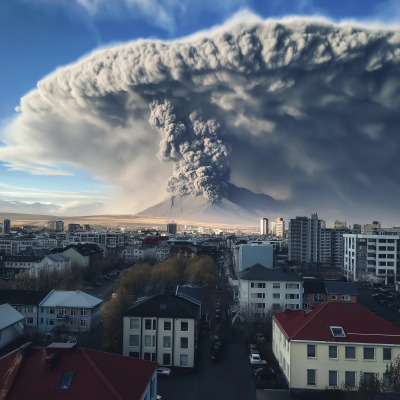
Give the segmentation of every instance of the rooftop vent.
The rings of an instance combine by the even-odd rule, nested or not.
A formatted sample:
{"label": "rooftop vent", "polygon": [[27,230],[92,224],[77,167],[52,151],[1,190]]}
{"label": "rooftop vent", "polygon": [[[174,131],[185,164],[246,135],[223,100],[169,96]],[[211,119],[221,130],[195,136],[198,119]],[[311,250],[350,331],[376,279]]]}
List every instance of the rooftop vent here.
{"label": "rooftop vent", "polygon": [[51,353],[46,359],[46,365],[45,370],[48,371],[52,371],[54,368],[56,363],[57,355],[56,353]]}
{"label": "rooftop vent", "polygon": [[346,336],[342,327],[332,326],[330,327],[333,337],[346,337]]}
{"label": "rooftop vent", "polygon": [[72,355],[73,351],[77,348],[77,343],[63,343],[55,342],[46,347],[46,354],[49,355],[55,353],[61,355],[68,355],[66,356]]}

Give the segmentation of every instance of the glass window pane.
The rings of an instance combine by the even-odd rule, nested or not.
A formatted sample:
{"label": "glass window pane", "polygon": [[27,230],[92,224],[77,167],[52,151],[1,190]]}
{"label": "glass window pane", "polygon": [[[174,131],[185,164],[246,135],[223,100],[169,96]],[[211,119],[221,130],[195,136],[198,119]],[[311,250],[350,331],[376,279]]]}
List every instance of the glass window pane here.
{"label": "glass window pane", "polygon": [[139,346],[139,335],[130,335],[130,346]]}
{"label": "glass window pane", "polygon": [[337,346],[329,346],[329,358],[337,358]]}
{"label": "glass window pane", "polygon": [[355,356],[355,347],[346,347],[345,350],[345,358],[348,359],[353,359],[357,358]]}
{"label": "glass window pane", "polygon": [[180,355],[180,366],[188,366],[188,356],[186,355]]}
{"label": "glass window pane", "polygon": [[391,348],[384,348],[383,351],[383,360],[386,361],[391,361]]}
{"label": "glass window pane", "polygon": [[170,331],[171,329],[171,321],[164,321],[164,330],[166,330]]}
{"label": "glass window pane", "polygon": [[170,365],[170,356],[171,358],[170,354],[163,354],[163,365]]}
{"label": "glass window pane", "polygon": [[58,389],[69,389],[72,382],[73,376],[74,376],[74,372],[63,372],[63,373],[58,386]]}
{"label": "glass window pane", "polygon": [[364,360],[374,360],[374,348],[364,348]]}
{"label": "glass window pane", "polygon": [[163,347],[166,348],[170,348],[171,346],[171,337],[167,336],[164,336],[163,341]]}
{"label": "glass window pane", "polygon": [[314,370],[307,370],[307,384],[310,385],[315,385],[316,383],[315,379],[316,371]]}
{"label": "glass window pane", "polygon": [[364,375],[364,379],[366,382],[370,382],[369,381],[373,376],[375,374],[371,373],[365,373],[362,375]]}
{"label": "glass window pane", "polygon": [[130,329],[139,329],[139,319],[130,319]]}
{"label": "glass window pane", "polygon": [[307,345],[307,357],[315,357],[315,345]]}
{"label": "glass window pane", "polygon": [[356,376],[356,372],[350,371],[346,371],[345,374],[345,381],[348,386],[354,387],[355,385]]}
{"label": "glass window pane", "polygon": [[337,371],[329,371],[329,386],[337,386]]}
{"label": "glass window pane", "polygon": [[182,320],[181,325],[181,331],[188,331],[188,322],[183,322]]}
{"label": "glass window pane", "polygon": [[181,338],[181,348],[183,349],[187,349],[188,347],[188,338]]}
{"label": "glass window pane", "polygon": [[145,319],[145,329],[147,330],[151,330],[151,319]]}
{"label": "glass window pane", "polygon": [[150,335],[146,335],[145,338],[145,347],[151,347],[151,337]]}

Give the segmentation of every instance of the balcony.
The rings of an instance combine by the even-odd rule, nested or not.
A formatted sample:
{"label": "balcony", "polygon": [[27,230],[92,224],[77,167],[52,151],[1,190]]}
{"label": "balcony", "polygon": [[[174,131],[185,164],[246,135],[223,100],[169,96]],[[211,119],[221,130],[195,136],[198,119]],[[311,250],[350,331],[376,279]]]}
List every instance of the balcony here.
{"label": "balcony", "polygon": [[65,320],[67,319],[67,315],[63,314],[57,314],[56,317],[57,320]]}

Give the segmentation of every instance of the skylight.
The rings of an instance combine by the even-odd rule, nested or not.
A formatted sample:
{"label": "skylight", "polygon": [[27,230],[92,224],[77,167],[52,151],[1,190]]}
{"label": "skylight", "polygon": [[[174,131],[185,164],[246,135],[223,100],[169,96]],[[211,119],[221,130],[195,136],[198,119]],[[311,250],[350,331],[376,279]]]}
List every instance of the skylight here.
{"label": "skylight", "polygon": [[58,386],[58,389],[69,389],[72,382],[73,376],[74,376],[74,372],[63,372],[63,373]]}
{"label": "skylight", "polygon": [[332,326],[330,328],[333,336],[336,337],[346,337],[346,336],[342,327]]}
{"label": "skylight", "polygon": [[306,315],[314,310],[310,309],[305,309],[305,313]]}

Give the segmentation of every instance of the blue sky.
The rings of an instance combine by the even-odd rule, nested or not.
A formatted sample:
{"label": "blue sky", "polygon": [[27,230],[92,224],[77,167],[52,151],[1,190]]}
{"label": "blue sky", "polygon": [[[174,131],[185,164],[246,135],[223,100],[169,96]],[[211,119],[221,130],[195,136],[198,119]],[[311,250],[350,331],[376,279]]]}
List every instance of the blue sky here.
{"label": "blue sky", "polygon": [[[37,82],[58,67],[75,61],[96,48],[118,42],[124,42],[140,38],[175,39],[220,24],[242,9],[246,8],[264,18],[279,18],[290,15],[324,16],[335,21],[347,20],[376,21],[397,24],[400,8],[395,0],[271,0],[267,1],[247,0],[206,0],[200,1],[154,0],[4,0],[0,2],[0,52],[2,61],[0,67],[0,146],[5,145],[1,141],[1,129],[16,117],[15,109],[21,97],[36,87]],[[24,171],[12,171],[0,161],[0,200],[11,200],[53,202],[62,204],[74,199],[74,196],[63,196],[60,192],[71,193],[104,193],[86,196],[101,198],[114,190],[87,172],[75,169],[71,165],[61,167],[71,175],[60,176],[34,175]]]}

